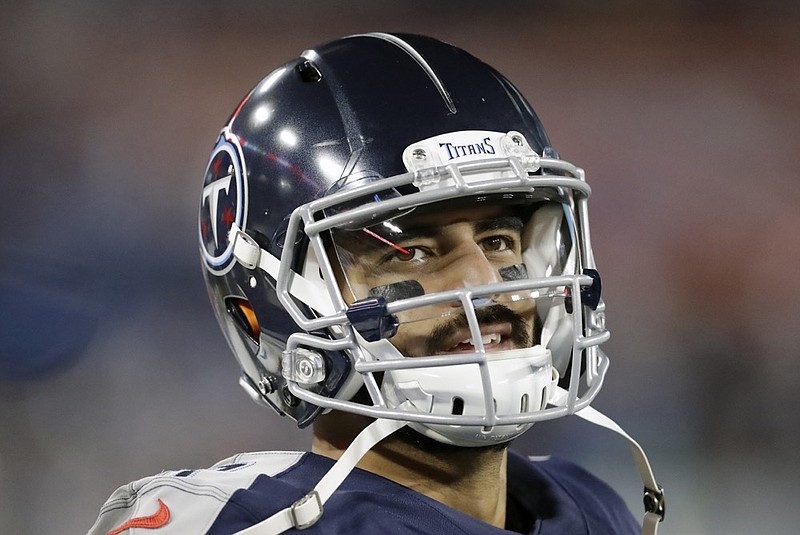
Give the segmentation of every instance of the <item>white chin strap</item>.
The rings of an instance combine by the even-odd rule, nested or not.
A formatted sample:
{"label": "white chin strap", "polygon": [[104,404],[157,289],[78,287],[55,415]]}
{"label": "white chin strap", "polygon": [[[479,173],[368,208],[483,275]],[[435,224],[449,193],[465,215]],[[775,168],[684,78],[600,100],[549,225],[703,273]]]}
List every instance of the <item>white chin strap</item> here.
{"label": "white chin strap", "polygon": [[[638,470],[644,486],[644,502],[645,512],[642,529],[642,535],[653,535],[657,534],[658,524],[664,519],[665,509],[665,498],[663,488],[657,483],[648,459],[642,447],[617,424],[609,418],[590,406],[588,406],[573,414],[591,423],[617,433],[628,442]],[[568,398],[568,393],[565,389],[557,387],[549,400],[552,405],[559,406],[565,406]]]}
{"label": "white chin strap", "polygon": [[239,532],[238,535],[273,535],[281,533],[293,528],[300,530],[308,528],[317,522],[322,515],[324,504],[342,483],[362,457],[379,442],[394,432],[407,424],[407,422],[387,419],[378,419],[363,430],[359,434],[332,467],[311,491],[293,504],[259,523]]}
{"label": "white chin strap", "polygon": [[[325,503],[338,488],[363,456],[379,442],[397,430],[405,426],[407,422],[384,419],[377,419],[359,434],[332,467],[310,492],[290,506],[278,512],[261,522],[239,532],[238,535],[276,535],[291,529],[305,529],[315,524],[322,516]],[[649,462],[641,446],[614,422],[598,411],[590,407],[586,407],[575,414],[589,422],[615,432],[628,441],[645,488],[644,496],[645,512],[642,529],[642,535],[657,535],[658,524],[664,519],[665,505],[663,489],[657,484]],[[566,406],[568,392],[558,387],[551,396],[550,403],[557,406]]]}

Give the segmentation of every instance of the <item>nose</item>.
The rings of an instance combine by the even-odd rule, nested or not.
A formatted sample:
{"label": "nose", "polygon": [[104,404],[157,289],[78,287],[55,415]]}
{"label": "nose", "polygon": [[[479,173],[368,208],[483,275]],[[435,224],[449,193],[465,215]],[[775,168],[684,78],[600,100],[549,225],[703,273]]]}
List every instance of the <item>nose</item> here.
{"label": "nose", "polygon": [[479,244],[472,242],[465,244],[456,251],[453,260],[446,271],[447,275],[448,287],[452,289],[464,287],[470,287],[500,282],[502,279],[496,266],[488,260]]}

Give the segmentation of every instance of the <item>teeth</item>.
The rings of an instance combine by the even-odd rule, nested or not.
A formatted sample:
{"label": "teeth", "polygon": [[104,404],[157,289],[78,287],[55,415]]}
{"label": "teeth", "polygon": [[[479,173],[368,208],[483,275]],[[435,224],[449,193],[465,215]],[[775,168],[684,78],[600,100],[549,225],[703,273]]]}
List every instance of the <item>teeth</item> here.
{"label": "teeth", "polygon": [[[492,333],[490,334],[482,335],[481,340],[484,345],[486,345],[497,342],[500,342],[501,335],[496,333]],[[460,343],[465,344],[469,344],[475,346],[475,344],[472,338],[467,338]]]}

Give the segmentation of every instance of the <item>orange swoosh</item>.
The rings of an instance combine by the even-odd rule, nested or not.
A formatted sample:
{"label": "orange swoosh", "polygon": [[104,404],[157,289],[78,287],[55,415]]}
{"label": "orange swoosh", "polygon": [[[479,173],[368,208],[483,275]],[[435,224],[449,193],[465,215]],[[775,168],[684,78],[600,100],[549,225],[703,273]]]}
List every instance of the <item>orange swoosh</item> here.
{"label": "orange swoosh", "polygon": [[117,535],[126,530],[133,528],[155,529],[164,526],[170,519],[170,510],[161,499],[158,499],[159,508],[155,514],[149,516],[132,518],[117,528],[107,533],[106,535]]}

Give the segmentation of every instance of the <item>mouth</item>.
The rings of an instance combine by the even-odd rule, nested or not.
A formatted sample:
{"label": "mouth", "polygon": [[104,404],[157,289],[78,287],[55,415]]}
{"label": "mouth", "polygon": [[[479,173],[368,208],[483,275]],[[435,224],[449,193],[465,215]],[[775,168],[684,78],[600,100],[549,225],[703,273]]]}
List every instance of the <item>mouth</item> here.
{"label": "mouth", "polygon": [[[513,345],[511,334],[511,327],[508,323],[499,325],[482,326],[480,340],[485,351],[490,352],[511,349]],[[449,339],[448,343],[443,344],[442,348],[438,354],[476,352],[477,344],[474,338],[470,337],[468,331],[461,331]]]}

